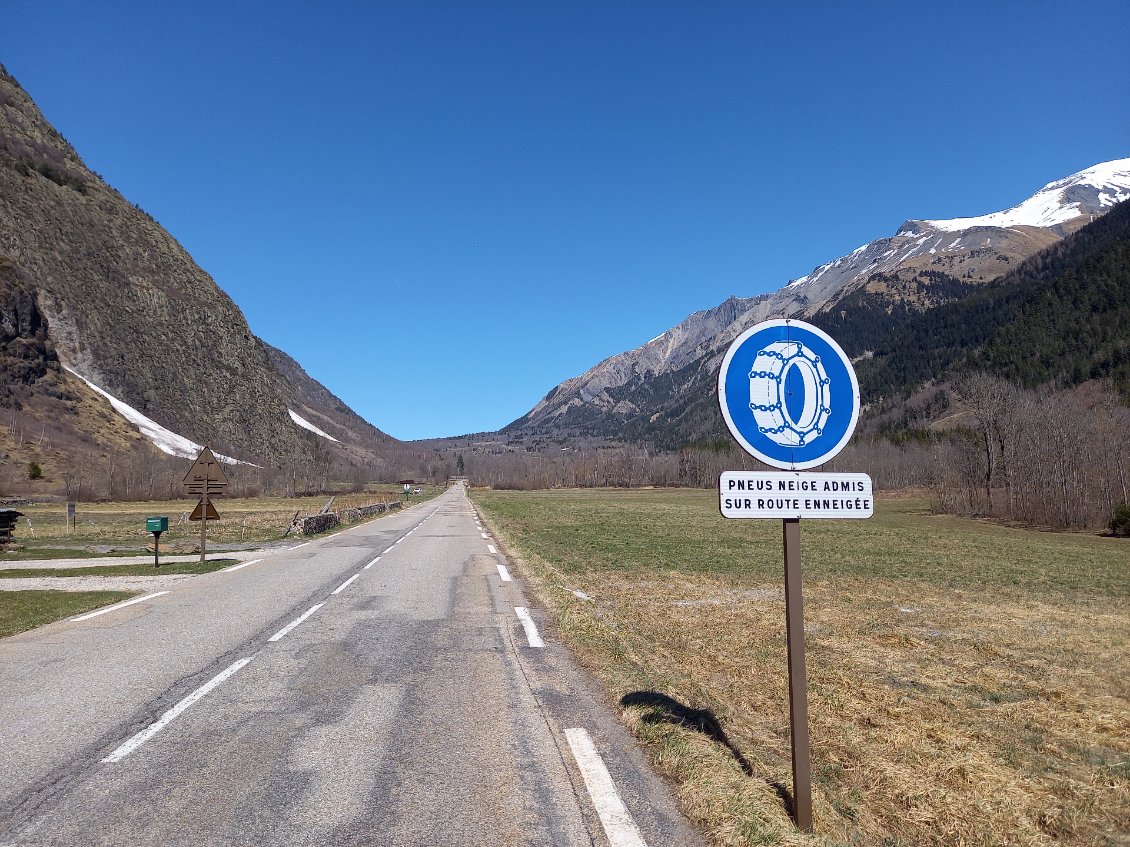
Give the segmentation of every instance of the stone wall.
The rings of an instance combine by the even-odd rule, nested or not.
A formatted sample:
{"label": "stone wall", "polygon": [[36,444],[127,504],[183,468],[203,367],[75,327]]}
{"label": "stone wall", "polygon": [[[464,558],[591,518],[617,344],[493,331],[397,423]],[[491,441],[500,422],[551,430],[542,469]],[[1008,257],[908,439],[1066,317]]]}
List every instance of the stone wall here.
{"label": "stone wall", "polygon": [[400,509],[402,504],[399,500],[387,503],[377,503],[362,507],[346,509],[296,518],[292,526],[293,533],[303,535],[310,535],[322,532],[342,524],[351,524],[382,513]]}
{"label": "stone wall", "polygon": [[330,529],[339,525],[340,521],[336,513],[331,512],[324,514],[319,514],[296,518],[293,525],[295,532],[302,535],[312,535]]}
{"label": "stone wall", "polygon": [[400,502],[393,502],[391,503],[379,503],[357,508],[345,509],[338,512],[340,519],[342,523],[353,523],[369,517],[399,508]]}

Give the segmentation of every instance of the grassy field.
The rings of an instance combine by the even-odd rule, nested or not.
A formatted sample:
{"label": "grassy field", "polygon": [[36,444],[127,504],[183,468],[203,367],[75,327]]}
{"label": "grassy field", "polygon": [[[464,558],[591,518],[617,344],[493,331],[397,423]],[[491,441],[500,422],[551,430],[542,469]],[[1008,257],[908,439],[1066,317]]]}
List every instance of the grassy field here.
{"label": "grassy field", "polygon": [[[24,550],[0,554],[0,561],[36,558],[60,557],[60,547],[113,546],[121,551],[142,552],[154,537],[145,530],[147,516],[165,516],[169,517],[169,530],[161,535],[161,550],[171,552],[176,545],[190,545],[199,540],[199,523],[187,520],[197,500],[178,501],[78,503],[76,509],[76,527],[74,532],[67,531],[65,503],[17,507],[22,514],[15,539]],[[272,541],[282,538],[297,511],[306,514],[317,513],[328,500],[328,496],[297,498],[219,498],[214,502],[222,520],[208,522],[208,540],[219,543]],[[385,485],[380,490],[337,496],[332,506],[334,510],[402,498],[402,487]],[[412,504],[442,493],[442,487],[431,487],[424,494],[412,496]]]}
{"label": "grassy field", "polygon": [[[111,576],[159,576],[206,573],[234,564],[236,560],[211,558],[202,565],[197,561],[179,563],[165,562],[156,570],[151,563],[139,565],[102,565],[74,568],[4,568],[4,562],[113,555],[104,550],[112,547],[120,556],[143,552],[154,537],[144,530],[147,516],[169,516],[169,530],[161,535],[161,557],[175,553],[178,546],[192,546],[199,538],[199,524],[186,520],[196,501],[174,501],[95,503],[77,503],[77,528],[68,532],[64,503],[17,507],[22,514],[15,536],[20,549],[0,552],[0,578]],[[208,543],[273,541],[282,538],[297,511],[308,514],[320,511],[328,496],[297,498],[221,498],[215,503],[222,520],[208,523]],[[133,596],[132,592],[21,590],[0,592],[0,638]],[[376,491],[335,497],[334,510],[402,498],[401,486],[384,486]],[[424,494],[412,496],[411,504],[439,495],[443,487],[430,487]]]}
{"label": "grassy field", "polygon": [[0,592],[0,637],[4,637],[57,620],[79,614],[127,599],[136,593],[125,591],[91,591],[79,592],[48,590],[28,590],[30,591]]}
{"label": "grassy field", "polygon": [[802,836],[792,827],[786,804],[791,785],[780,521],[727,521],[718,515],[716,493],[697,491],[557,491],[528,493],[473,492],[472,497],[553,614],[562,637],[603,680],[658,767],[676,780],[683,809],[720,845],[1124,845],[1130,843],[1130,545],[1126,540],[1026,530],[930,513],[924,499],[884,498],[870,521],[811,521],[801,524],[816,833]]}

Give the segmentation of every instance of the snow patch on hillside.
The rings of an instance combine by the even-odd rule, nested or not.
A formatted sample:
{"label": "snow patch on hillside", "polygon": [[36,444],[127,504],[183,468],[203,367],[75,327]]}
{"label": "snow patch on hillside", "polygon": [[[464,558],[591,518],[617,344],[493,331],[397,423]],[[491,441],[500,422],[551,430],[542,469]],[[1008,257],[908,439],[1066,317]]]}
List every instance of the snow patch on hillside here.
{"label": "snow patch on hillside", "polygon": [[340,441],[322,430],[302,417],[292,410],[288,409],[288,413],[295,424],[320,436],[336,443],[340,443]]}
{"label": "snow patch on hillside", "polygon": [[[162,426],[127,404],[104,390],[71,368],[64,365],[66,370],[80,379],[94,391],[108,400],[113,408],[132,424],[162,452],[180,458],[195,459],[204,447]],[[241,464],[259,467],[251,463],[235,459],[215,452],[220,461],[229,464]]]}

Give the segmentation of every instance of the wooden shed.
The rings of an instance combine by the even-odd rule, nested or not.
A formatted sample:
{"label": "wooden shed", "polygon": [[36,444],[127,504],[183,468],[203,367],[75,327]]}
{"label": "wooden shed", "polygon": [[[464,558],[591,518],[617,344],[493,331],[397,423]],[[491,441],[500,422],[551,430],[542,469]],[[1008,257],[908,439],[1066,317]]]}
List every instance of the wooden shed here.
{"label": "wooden shed", "polygon": [[11,542],[14,531],[19,519],[24,514],[12,509],[0,509],[0,544]]}

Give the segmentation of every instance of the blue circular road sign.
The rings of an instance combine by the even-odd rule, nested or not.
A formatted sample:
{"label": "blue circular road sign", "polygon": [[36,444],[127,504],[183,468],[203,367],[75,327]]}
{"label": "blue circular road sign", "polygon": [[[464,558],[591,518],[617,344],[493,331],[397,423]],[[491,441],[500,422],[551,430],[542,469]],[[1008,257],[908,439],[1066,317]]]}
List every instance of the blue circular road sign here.
{"label": "blue circular road sign", "polygon": [[746,451],[769,466],[792,470],[812,468],[832,459],[850,440],[858,419],[860,400],[857,378],[849,358],[834,340],[818,328],[799,320],[779,319],[759,323],[738,336],[727,351],[720,368],[718,389],[721,412],[732,434]]}

